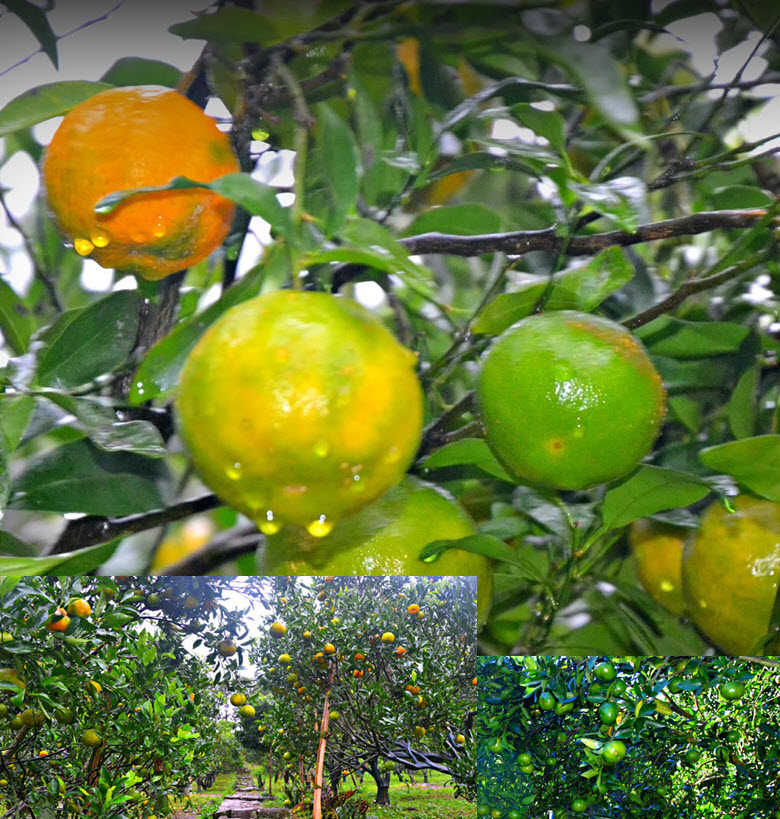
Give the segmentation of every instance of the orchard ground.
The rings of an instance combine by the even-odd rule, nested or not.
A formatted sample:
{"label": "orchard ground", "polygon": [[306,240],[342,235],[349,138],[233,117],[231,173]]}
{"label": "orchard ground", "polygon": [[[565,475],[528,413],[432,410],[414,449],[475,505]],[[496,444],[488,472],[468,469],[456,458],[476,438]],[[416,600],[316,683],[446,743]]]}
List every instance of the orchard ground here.
{"label": "orchard ground", "polygon": [[[475,757],[472,726],[476,711],[476,581],[467,577],[230,577],[4,577],[0,583],[0,802],[43,816],[150,819],[190,810],[184,795],[196,779],[224,772],[213,794],[231,790],[230,774],[248,765],[264,772],[264,788],[272,765],[274,797],[296,817],[325,816],[336,803],[353,811],[380,809],[388,817],[410,796],[397,783],[397,773],[436,774],[429,788],[413,787],[411,808],[418,816],[467,816],[473,813]],[[212,793],[194,798],[195,808],[206,816],[214,799]],[[358,771],[366,782],[357,794],[345,796]]]}

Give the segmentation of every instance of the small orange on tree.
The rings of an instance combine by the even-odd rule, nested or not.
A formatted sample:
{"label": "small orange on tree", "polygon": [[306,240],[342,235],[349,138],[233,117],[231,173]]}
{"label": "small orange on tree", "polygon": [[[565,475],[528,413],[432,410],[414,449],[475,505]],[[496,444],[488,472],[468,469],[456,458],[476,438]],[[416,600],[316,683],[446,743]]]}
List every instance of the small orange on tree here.
{"label": "small orange on tree", "polygon": [[51,632],[65,632],[70,624],[70,618],[64,608],[58,608],[50,618],[45,627]]}
{"label": "small orange on tree", "polygon": [[94,206],[110,193],[168,184],[174,177],[184,176],[198,182],[210,182],[223,175],[239,171],[239,163],[227,137],[199,107],[178,92],[168,89],[138,86],[103,90],[75,106],[64,118],[47,149],[42,169],[47,202],[58,226],[80,255],[89,257],[102,266],[136,273],[147,279],[160,279],[203,260],[223,242],[229,230],[234,210],[233,203],[213,191],[198,188],[139,193],[124,200],[107,213],[97,213]]}

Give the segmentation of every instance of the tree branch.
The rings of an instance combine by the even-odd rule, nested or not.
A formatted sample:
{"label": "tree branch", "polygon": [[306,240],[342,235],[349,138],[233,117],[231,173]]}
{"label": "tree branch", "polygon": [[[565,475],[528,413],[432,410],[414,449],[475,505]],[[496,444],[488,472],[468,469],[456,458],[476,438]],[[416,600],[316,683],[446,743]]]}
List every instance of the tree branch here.
{"label": "tree branch", "polygon": [[690,214],[686,216],[638,226],[633,233],[618,230],[597,234],[569,237],[568,242],[562,237],[557,236],[554,227],[539,230],[466,236],[437,233],[428,233],[400,239],[400,243],[413,255],[440,254],[462,256],[476,256],[489,253],[503,252],[513,255],[523,254],[534,251],[547,251],[560,252],[564,247],[568,256],[593,255],[611,246],[628,246],[645,242],[699,234],[719,229],[747,228],[767,215],[765,210],[725,210]]}
{"label": "tree branch", "polygon": [[58,539],[46,554],[53,555],[79,549],[150,529],[202,512],[209,511],[223,504],[214,494],[207,494],[163,508],[139,514],[116,517],[89,516],[69,522]]}

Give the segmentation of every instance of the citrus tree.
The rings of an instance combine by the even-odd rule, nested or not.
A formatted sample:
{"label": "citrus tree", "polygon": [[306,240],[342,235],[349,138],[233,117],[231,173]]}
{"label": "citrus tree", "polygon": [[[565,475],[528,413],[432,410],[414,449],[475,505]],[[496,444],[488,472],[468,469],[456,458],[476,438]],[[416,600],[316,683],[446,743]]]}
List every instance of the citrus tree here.
{"label": "citrus tree", "polygon": [[291,576],[275,578],[270,589],[264,580],[260,592],[270,614],[251,654],[258,670],[254,688],[268,695],[255,712],[251,695],[249,712],[240,695],[234,702],[242,717],[252,720],[278,768],[282,767],[304,789],[323,781],[337,791],[343,773],[366,769],[376,781],[378,804],[389,804],[389,779],[397,764],[412,770],[431,769],[451,775],[459,795],[474,799],[474,755],[473,726],[476,702],[475,671],[476,588],[472,578],[346,577],[320,577],[310,584]]}
{"label": "citrus tree", "polygon": [[[773,649],[778,572],[754,570],[776,559],[777,509],[776,136],[767,104],[778,75],[776,9],[760,0],[708,2],[587,0],[536,2],[288,2],[278,9],[222,0],[206,12],[172,25],[170,36],[203,45],[193,66],[125,56],[99,75],[25,88],[25,60],[13,69],[21,91],[0,110],[1,163],[22,162],[42,183],[29,211],[16,212],[9,192],[0,191],[5,221],[31,278],[1,282],[0,507],[6,511],[0,541],[8,573],[136,572],[334,575],[442,572],[479,577],[484,606],[483,652],[490,653],[724,653],[762,654]],[[47,9],[14,3],[2,18],[29,28],[43,59],[59,59]],[[676,543],[633,550],[628,528],[638,520],[674,527]],[[703,509],[720,502],[730,512],[734,517],[707,516],[706,538],[719,555],[713,567],[698,548]],[[755,551],[727,549],[734,529],[744,532]],[[181,534],[200,515],[206,536]],[[109,271],[100,292],[93,279],[100,266]],[[50,139],[43,123],[65,116]],[[98,48],[103,19],[89,22]],[[739,600],[750,600],[749,630]]]}
{"label": "citrus tree", "polygon": [[704,657],[689,658],[659,657],[518,658],[500,657],[481,660],[479,668],[478,755],[478,816],[505,817],[567,817],[576,814],[597,817],[663,817],[669,819],[707,816],[774,817],[778,802],[779,742],[777,690],[779,664],[773,661]]}
{"label": "citrus tree", "polygon": [[[229,676],[235,661],[227,658],[231,616],[220,602],[222,582],[190,577],[180,582],[144,578],[32,577],[3,577],[0,586],[0,660],[0,806],[38,816],[145,817],[169,815],[171,797],[184,795],[192,780],[221,764],[215,757],[212,724],[216,719],[219,704],[212,691],[217,678]],[[211,648],[196,655],[183,643],[192,632]]]}

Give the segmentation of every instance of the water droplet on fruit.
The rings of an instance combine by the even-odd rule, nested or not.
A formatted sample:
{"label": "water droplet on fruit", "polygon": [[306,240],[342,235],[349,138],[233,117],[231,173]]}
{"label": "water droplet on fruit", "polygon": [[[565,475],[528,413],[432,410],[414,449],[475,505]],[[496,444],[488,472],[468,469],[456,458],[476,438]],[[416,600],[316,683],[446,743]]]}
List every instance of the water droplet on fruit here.
{"label": "water droplet on fruit", "polygon": [[145,388],[143,382],[137,382],[136,387],[136,392],[139,396],[144,394],[144,390]]}
{"label": "water droplet on fruit", "polygon": [[351,490],[355,493],[363,493],[365,490],[365,486],[363,483],[359,474],[354,474],[352,477]]}
{"label": "water droplet on fruit", "polygon": [[226,468],[226,476],[231,480],[239,480],[242,474],[242,466],[240,462],[235,462]]}
{"label": "water droplet on fruit", "polygon": [[162,222],[162,216],[158,216],[156,224],[151,234],[156,238],[162,238],[165,234],[165,229]]}
{"label": "water droplet on fruit", "polygon": [[90,234],[90,239],[94,246],[100,248],[107,246],[110,242],[110,238],[108,234],[100,230],[96,230]]}
{"label": "water droplet on fruit", "polygon": [[82,238],[76,238],[74,241],[74,248],[79,255],[85,257],[90,255],[94,249],[94,245],[90,240]]}
{"label": "water droplet on fruit", "polygon": [[280,531],[283,525],[282,522],[275,519],[274,514],[271,510],[267,510],[265,514],[265,518],[260,520],[258,523],[258,527],[263,534],[268,536],[273,535]]}
{"label": "water droplet on fruit", "polygon": [[319,440],[321,441],[316,442],[313,450],[315,457],[320,458],[325,458],[328,454],[329,450],[329,446],[328,442],[324,440]]}
{"label": "water droplet on fruit", "polygon": [[332,531],[334,524],[327,519],[325,515],[320,515],[317,520],[313,521],[307,526],[307,530],[312,537],[319,538],[327,536]]}

